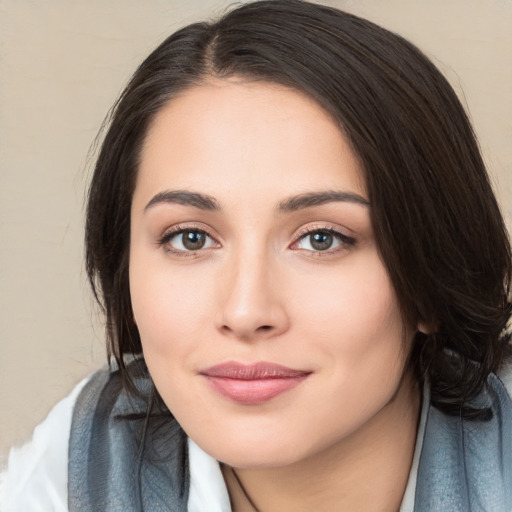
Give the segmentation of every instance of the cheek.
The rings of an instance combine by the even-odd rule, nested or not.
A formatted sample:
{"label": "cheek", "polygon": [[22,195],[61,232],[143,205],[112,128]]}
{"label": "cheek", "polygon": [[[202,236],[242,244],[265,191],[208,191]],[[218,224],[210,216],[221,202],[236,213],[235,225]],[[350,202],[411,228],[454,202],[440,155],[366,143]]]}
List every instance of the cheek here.
{"label": "cheek", "polygon": [[403,337],[403,323],[397,299],[390,281],[384,267],[376,255],[368,254],[367,258],[361,258],[353,265],[347,265],[340,273],[332,272],[323,276],[316,275],[309,280],[302,291],[297,293],[297,316],[304,319],[303,323],[306,328],[315,329],[318,333],[323,334],[333,342],[338,339],[343,346],[359,351],[374,344],[377,339],[395,339],[399,344]]}
{"label": "cheek", "polygon": [[206,319],[210,317],[212,304],[211,293],[204,279],[200,279],[192,272],[171,272],[168,264],[161,258],[154,258],[152,262],[148,257],[134,253],[131,258],[130,265],[130,291],[134,316],[141,336],[144,352],[155,351],[162,353],[179,350],[181,345],[190,344],[190,340],[198,339],[196,334],[205,328]]}
{"label": "cheek", "polygon": [[356,410],[363,406],[371,409],[375,404],[388,401],[403,373],[408,353],[409,331],[404,325],[396,295],[383,265],[376,255],[362,260],[342,274],[310,285],[311,293],[304,295],[297,316],[302,319],[302,334],[305,339],[313,340],[327,371],[324,375],[334,385],[330,388],[333,392],[332,401],[343,401],[346,407]]}

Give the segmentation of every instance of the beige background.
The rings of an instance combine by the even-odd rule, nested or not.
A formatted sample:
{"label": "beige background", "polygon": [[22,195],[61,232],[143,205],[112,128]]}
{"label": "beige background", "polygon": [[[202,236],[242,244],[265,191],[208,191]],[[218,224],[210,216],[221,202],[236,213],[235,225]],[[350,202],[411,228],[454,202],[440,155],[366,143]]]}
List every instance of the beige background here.
{"label": "beige background", "polygon": [[[10,445],[23,441],[56,401],[70,390],[75,382],[104,362],[103,331],[87,288],[82,263],[83,198],[89,171],[88,150],[105,114],[139,61],[159,42],[180,26],[220,12],[229,3],[217,0],[0,0],[0,460]],[[423,49],[449,78],[470,112],[507,218],[512,219],[512,0],[341,0],[325,2],[358,13],[404,35]]]}

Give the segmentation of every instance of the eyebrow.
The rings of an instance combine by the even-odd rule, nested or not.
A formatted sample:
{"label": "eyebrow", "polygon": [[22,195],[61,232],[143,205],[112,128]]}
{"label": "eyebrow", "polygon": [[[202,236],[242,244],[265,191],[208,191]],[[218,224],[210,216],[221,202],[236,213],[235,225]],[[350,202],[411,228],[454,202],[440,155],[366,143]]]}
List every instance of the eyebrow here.
{"label": "eyebrow", "polygon": [[187,206],[192,206],[202,210],[211,211],[218,211],[222,209],[219,204],[213,197],[203,194],[182,190],[175,190],[173,191],[166,191],[156,194],[145,207],[145,211],[159,204],[165,203],[172,204],[179,204]]}
{"label": "eyebrow", "polygon": [[[369,201],[360,195],[352,192],[336,191],[324,191],[320,192],[313,192],[296,195],[278,203],[276,210],[280,213],[288,213],[311,207],[318,206],[333,202],[346,202],[358,204],[364,206],[370,206]],[[221,211],[222,208],[215,198],[204,194],[183,190],[175,190],[171,191],[164,191],[157,194],[151,199],[145,207],[145,211],[159,204],[179,204],[187,206],[191,206],[206,211]]]}
{"label": "eyebrow", "polygon": [[326,191],[322,192],[318,192],[306,193],[295,196],[285,200],[279,203],[277,209],[279,213],[287,213],[310,207],[318,206],[333,202],[346,202],[358,204],[364,206],[370,206],[369,201],[360,195],[352,192],[336,191]]}

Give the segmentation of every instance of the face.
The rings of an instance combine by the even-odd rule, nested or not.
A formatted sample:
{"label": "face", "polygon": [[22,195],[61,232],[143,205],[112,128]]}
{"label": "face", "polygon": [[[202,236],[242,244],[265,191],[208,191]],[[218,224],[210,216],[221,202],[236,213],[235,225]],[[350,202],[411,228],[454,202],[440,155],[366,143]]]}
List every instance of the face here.
{"label": "face", "polygon": [[384,415],[398,393],[413,330],[404,325],[396,296],[375,244],[366,191],[358,161],[335,122],[316,103],[295,91],[272,84],[248,83],[233,79],[190,88],[160,111],[146,136],[131,213],[130,286],[134,315],[142,340],[144,356],[159,393],[188,435],[201,447],[220,461],[239,467],[273,467],[293,463],[343,443]]}

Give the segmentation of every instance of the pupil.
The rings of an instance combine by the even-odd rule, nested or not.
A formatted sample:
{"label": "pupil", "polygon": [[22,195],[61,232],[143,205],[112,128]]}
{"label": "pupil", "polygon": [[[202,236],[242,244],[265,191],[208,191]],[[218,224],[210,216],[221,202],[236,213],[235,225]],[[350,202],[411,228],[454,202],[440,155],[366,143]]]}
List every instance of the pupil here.
{"label": "pupil", "polygon": [[333,240],[333,236],[331,234],[323,232],[316,233],[311,236],[311,243],[312,247],[316,250],[325,250],[330,248],[332,244]]}
{"label": "pupil", "polygon": [[197,250],[202,248],[205,244],[205,236],[203,233],[188,231],[183,233],[182,237],[184,247],[190,250]]}

